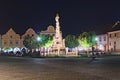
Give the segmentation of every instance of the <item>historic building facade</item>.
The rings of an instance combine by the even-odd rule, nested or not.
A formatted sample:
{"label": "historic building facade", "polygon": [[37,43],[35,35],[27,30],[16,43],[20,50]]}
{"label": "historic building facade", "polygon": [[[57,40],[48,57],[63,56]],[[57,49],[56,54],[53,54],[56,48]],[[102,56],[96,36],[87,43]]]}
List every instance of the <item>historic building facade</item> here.
{"label": "historic building facade", "polygon": [[60,29],[60,25],[59,18],[60,18],[58,14],[57,14],[55,18],[56,23],[56,27],[54,29],[54,27],[50,25],[51,26],[48,26],[47,30],[43,31],[42,30],[40,34],[46,35],[50,35],[53,36],[53,45],[49,48],[52,52],[48,54],[51,55],[59,55],[57,56],[62,55],[62,53],[66,52],[64,51],[65,49],[64,39],[62,39],[62,31]]}
{"label": "historic building facade", "polygon": [[108,42],[108,39],[107,34],[100,34],[102,35],[97,35],[96,38],[97,47],[96,45],[97,49],[104,51],[106,51],[107,53],[108,49],[108,44],[107,46]]}
{"label": "historic building facade", "polygon": [[[21,36],[15,32],[11,27],[5,34],[1,35],[0,36],[0,51],[1,49],[4,50],[8,50],[8,49],[12,51],[12,50],[14,51],[19,50],[19,52],[22,48],[26,48],[25,47],[23,44],[23,43],[25,36],[31,36],[36,38],[36,41],[38,36],[36,33],[32,28],[27,29],[27,31]],[[97,35],[96,40],[97,49],[104,51],[116,52],[120,51],[120,44],[119,46],[120,42],[120,22],[116,22],[118,23],[116,24],[112,27],[112,29],[115,28],[117,29],[109,32],[106,32],[106,34]],[[55,26],[55,27],[50,25],[50,26],[47,27],[47,30],[41,31],[40,34],[45,35],[49,35],[53,36],[53,43],[51,47],[49,47],[49,50],[51,50],[51,53],[47,54],[50,55],[48,54],[53,55],[65,55],[67,54],[63,52],[65,52],[65,43],[63,38],[62,37],[62,31],[60,29],[60,23],[59,18],[60,18],[58,14],[57,14],[55,18],[56,25]]]}
{"label": "historic building facade", "polygon": [[7,34],[3,34],[2,37],[2,48],[5,50],[9,50],[12,49],[10,50],[14,49],[13,50],[21,47],[21,44],[20,35],[15,33],[15,32],[11,27],[8,31],[8,32],[5,33]]}
{"label": "historic building facade", "polygon": [[115,31],[109,32],[108,33],[108,41],[109,51],[113,52],[117,52],[120,51],[120,30]]}
{"label": "historic building facade", "polygon": [[116,23],[109,27],[111,27],[111,30],[107,32],[106,33],[106,34],[101,35],[97,35],[97,42],[98,48],[104,51],[113,52],[120,52],[120,44],[119,46],[120,42],[120,21],[117,21]]}
{"label": "historic building facade", "polygon": [[47,30],[39,32],[41,33],[39,34],[45,35],[49,35],[54,36],[56,31],[55,30],[53,26],[51,25],[49,26],[48,26]]}
{"label": "historic building facade", "polygon": [[[36,38],[36,41],[38,36],[36,33],[32,28],[27,29],[27,30],[21,37],[18,33],[17,35],[16,33],[11,27],[6,34],[3,34],[0,39],[1,41],[1,49],[5,51],[9,51],[7,52],[17,50],[19,51],[23,49],[24,48],[26,47],[23,45],[23,43],[25,36],[31,36]],[[59,55],[60,55],[61,51],[61,50],[65,49],[64,39],[63,41],[62,36],[62,30],[61,32],[60,27],[59,18],[60,18],[58,14],[57,14],[55,18],[56,23],[56,27],[54,29],[54,27],[50,25],[51,26],[48,26],[47,30],[43,31],[42,31],[39,33],[45,35],[49,35],[53,36],[53,45],[48,49],[52,50],[52,53],[50,54]],[[56,51],[57,49],[57,53]]]}
{"label": "historic building facade", "polygon": [[0,42],[1,46],[0,46],[3,51],[8,52],[13,51],[14,53],[18,51],[20,51],[24,48],[26,47],[23,45],[23,41],[26,35],[27,36],[31,36],[37,38],[37,34],[35,32],[32,28],[27,29],[27,31],[25,32],[26,33],[21,36],[19,34],[15,34],[17,33],[11,28],[8,30],[9,31],[5,33],[7,34],[3,34],[0,39],[1,43]]}
{"label": "historic building facade", "polygon": [[21,37],[21,41],[22,47],[24,47],[23,42],[23,41],[25,37],[25,36],[29,36],[33,37],[37,39],[37,35],[38,36],[35,31],[31,28],[27,29],[27,30]]}

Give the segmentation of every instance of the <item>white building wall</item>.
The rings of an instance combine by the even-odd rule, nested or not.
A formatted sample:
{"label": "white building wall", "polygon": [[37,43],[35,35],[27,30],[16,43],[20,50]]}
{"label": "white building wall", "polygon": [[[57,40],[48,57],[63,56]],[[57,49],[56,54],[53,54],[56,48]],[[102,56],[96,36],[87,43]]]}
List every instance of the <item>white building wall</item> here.
{"label": "white building wall", "polygon": [[97,49],[105,51],[109,50],[108,49],[108,45],[107,47],[108,39],[107,34],[103,34],[101,35],[97,35],[96,40],[97,45]]}

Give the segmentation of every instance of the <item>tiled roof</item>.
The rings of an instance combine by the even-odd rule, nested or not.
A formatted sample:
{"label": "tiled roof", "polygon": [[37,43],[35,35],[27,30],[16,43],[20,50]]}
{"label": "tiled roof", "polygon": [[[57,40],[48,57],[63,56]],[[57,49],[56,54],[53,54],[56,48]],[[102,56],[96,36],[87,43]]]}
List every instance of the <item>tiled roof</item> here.
{"label": "tiled roof", "polygon": [[92,29],[92,31],[95,31],[96,35],[105,34],[111,30],[113,25],[114,24],[105,24],[107,25],[94,26]]}
{"label": "tiled roof", "polygon": [[120,21],[117,21],[112,27],[112,28],[109,32],[120,30]]}

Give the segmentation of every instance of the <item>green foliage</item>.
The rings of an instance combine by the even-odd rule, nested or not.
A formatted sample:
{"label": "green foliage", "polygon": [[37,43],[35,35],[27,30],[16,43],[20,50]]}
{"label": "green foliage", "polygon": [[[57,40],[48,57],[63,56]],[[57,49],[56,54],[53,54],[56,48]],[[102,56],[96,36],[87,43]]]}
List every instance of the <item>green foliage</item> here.
{"label": "green foliage", "polygon": [[53,42],[53,37],[52,36],[44,35],[40,35],[39,38],[40,36],[40,41],[37,41],[37,39],[33,37],[29,36],[25,36],[25,38],[23,42],[24,46],[29,49],[31,50],[39,47],[45,47],[43,48],[52,46]]}
{"label": "green foliage", "polygon": [[78,38],[79,43],[82,47],[87,48],[91,47],[96,44],[95,37],[96,37],[95,32],[91,31],[93,32],[84,32],[81,34],[80,35]]}
{"label": "green foliage", "polygon": [[33,37],[29,36],[25,36],[23,43],[25,47],[31,50],[32,49],[36,48],[37,46],[36,39]]}
{"label": "green foliage", "polygon": [[82,35],[81,33],[78,39],[80,45],[85,48],[89,48],[90,47],[88,37],[88,33],[87,32],[83,32]]}
{"label": "green foliage", "polygon": [[78,40],[77,40],[76,36],[72,35],[68,35],[65,39],[65,46],[70,48],[74,48],[78,46],[79,44]]}
{"label": "green foliage", "polygon": [[92,32],[89,32],[89,38],[90,46],[94,46],[96,43],[96,39],[95,41],[96,36],[94,31],[90,31]]}
{"label": "green foliage", "polygon": [[39,42],[40,47],[48,47],[52,46],[53,42],[53,36],[45,35],[41,35],[39,36],[41,39]]}

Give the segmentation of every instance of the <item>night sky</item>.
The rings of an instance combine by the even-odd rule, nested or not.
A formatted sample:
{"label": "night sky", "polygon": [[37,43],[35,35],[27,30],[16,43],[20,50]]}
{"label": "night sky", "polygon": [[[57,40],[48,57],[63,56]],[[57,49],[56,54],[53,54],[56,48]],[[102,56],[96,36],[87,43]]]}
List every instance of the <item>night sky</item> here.
{"label": "night sky", "polygon": [[120,20],[120,1],[110,0],[88,0],[72,0],[32,0],[0,0],[0,34],[4,34],[6,32],[12,27],[15,31],[15,32],[20,34],[22,35],[29,27],[33,28],[38,34],[41,30],[46,30],[49,25],[51,25],[55,26],[55,19],[56,13],[59,13],[60,15],[60,23],[61,29],[63,33],[63,36],[65,36],[69,34],[80,34],[80,32],[85,30],[88,29],[89,31],[90,27],[93,27],[99,25],[109,24],[114,23],[119,20]]}

